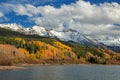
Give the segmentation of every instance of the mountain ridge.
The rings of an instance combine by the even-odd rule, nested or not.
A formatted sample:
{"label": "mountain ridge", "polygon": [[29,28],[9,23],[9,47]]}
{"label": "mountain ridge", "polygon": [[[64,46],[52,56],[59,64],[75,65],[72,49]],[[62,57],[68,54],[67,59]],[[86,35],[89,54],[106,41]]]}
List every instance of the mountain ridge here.
{"label": "mountain ridge", "polygon": [[26,28],[22,26],[15,23],[11,24],[0,24],[0,26],[1,28],[10,29],[17,32],[23,33],[27,35],[37,35],[45,37],[48,37],[55,38],[55,37],[63,41],[72,41],[82,44],[94,47],[100,47],[106,49],[108,48],[118,52],[119,52],[118,48],[117,50],[113,47],[120,47],[120,39],[118,38],[110,37],[103,39],[94,39],[90,37],[80,33],[77,31],[72,29],[68,29],[61,31],[57,31],[53,29],[49,29],[51,30],[44,28],[46,27],[36,26]]}

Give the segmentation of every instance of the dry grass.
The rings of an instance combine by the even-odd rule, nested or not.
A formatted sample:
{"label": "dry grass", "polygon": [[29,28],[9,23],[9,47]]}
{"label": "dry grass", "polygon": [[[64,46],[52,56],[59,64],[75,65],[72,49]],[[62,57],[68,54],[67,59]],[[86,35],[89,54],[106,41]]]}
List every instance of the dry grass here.
{"label": "dry grass", "polygon": [[0,44],[0,65],[5,66],[9,65],[9,66],[13,64],[15,59],[16,60],[18,60],[15,62],[18,62],[22,60],[24,58],[26,58],[25,54],[15,47],[11,45],[4,44]]}
{"label": "dry grass", "polygon": [[0,55],[0,65],[5,66],[9,65],[10,67],[12,64],[12,58],[11,60],[8,56],[1,54]]}

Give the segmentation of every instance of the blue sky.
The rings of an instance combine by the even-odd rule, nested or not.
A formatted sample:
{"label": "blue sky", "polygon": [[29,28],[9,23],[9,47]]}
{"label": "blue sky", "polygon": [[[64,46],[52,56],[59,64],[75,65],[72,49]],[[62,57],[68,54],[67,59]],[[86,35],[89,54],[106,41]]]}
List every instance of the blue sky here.
{"label": "blue sky", "polygon": [[[11,4],[16,4],[14,5],[18,4],[22,4],[22,5],[26,4],[30,4],[36,7],[40,6],[44,6],[49,5],[56,7],[54,8],[59,8],[63,5],[65,4],[68,5],[72,3],[75,3],[79,0],[33,0],[35,1],[31,0],[0,0],[0,4],[6,4],[4,3]],[[35,25],[35,22],[31,20],[28,19],[30,19],[29,16],[25,15],[16,15],[16,12],[12,11],[7,11],[9,12],[3,13],[6,12],[2,9],[4,9],[4,5],[3,8],[1,5],[0,10],[4,15],[6,17],[0,17],[0,23],[15,23],[20,24],[26,27],[32,26]],[[91,3],[92,4],[100,5],[98,4],[102,3],[109,2],[109,3],[114,2],[120,3],[120,0],[84,0]],[[33,15],[35,16],[38,17],[36,16],[41,16],[41,14],[36,14],[38,15]]]}
{"label": "blue sky", "polygon": [[[34,0],[34,3],[33,0],[0,0],[0,3],[5,4],[3,3],[17,4],[29,4],[33,5],[37,7],[37,6],[41,6],[50,5],[55,7],[58,8],[62,5],[65,4],[70,5],[68,4],[74,3],[78,0]],[[26,27],[32,26],[36,24],[32,21],[28,21],[28,16],[24,16],[23,14],[23,16],[19,15],[17,15],[13,12],[10,12],[10,13],[5,16],[7,17],[11,20],[4,20],[0,22],[1,23],[15,23],[20,24]]]}

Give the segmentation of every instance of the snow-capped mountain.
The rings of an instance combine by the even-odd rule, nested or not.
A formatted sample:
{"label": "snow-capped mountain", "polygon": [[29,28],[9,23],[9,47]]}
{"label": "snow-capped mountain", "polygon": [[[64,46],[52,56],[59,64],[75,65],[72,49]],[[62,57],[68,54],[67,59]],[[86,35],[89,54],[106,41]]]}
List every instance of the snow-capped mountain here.
{"label": "snow-capped mountain", "polygon": [[25,30],[22,26],[15,23],[11,24],[0,24],[0,26],[1,28],[10,29],[14,31],[25,32]]}
{"label": "snow-capped mountain", "polygon": [[14,23],[12,24],[0,24],[0,26],[1,28],[10,29],[14,31],[25,33],[31,35],[35,35],[36,34],[40,36],[51,37],[56,37],[60,39],[60,40],[69,41],[80,42],[78,43],[87,44],[93,42],[95,42],[91,40],[87,37],[81,34],[75,30],[69,29],[61,31],[57,31],[53,30],[54,29],[49,30],[43,27],[39,26],[35,26],[27,28],[25,28],[21,26]]}
{"label": "snow-capped mountain", "polygon": [[94,42],[95,41],[91,41],[93,40],[88,37],[80,33],[75,30],[70,29],[66,29],[68,30],[60,31],[51,30],[50,33],[54,36],[60,39],[61,40],[68,41],[72,41],[84,44],[86,44]]}
{"label": "snow-capped mountain", "polygon": [[49,30],[43,27],[39,26],[35,26],[27,28],[22,27],[21,25],[18,25],[14,23],[12,24],[0,24],[0,26],[1,28],[10,29],[14,31],[15,31],[28,34],[31,35],[37,35],[47,37],[56,37],[61,40],[66,41],[72,41],[80,43],[86,45],[98,46],[97,47],[101,46],[99,47],[103,46],[101,47],[108,46],[112,47],[119,46],[120,48],[120,38],[111,37],[101,38],[94,39],[89,36],[86,36],[82,34],[75,30],[71,29],[67,29],[62,31],[58,31],[54,30],[53,29]]}

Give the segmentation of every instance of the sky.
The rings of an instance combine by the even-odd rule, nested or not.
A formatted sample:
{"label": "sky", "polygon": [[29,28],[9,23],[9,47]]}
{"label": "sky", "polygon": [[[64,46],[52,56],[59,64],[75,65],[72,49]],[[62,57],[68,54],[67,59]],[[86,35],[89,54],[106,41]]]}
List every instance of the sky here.
{"label": "sky", "polygon": [[78,31],[89,36],[97,37],[98,36],[102,37],[109,36],[114,36],[118,37],[120,34],[120,0],[0,0],[0,22],[1,24],[6,23],[16,23],[21,25],[25,27],[31,27],[35,25],[37,25],[45,27],[49,29],[63,30],[66,29],[73,29]]}

